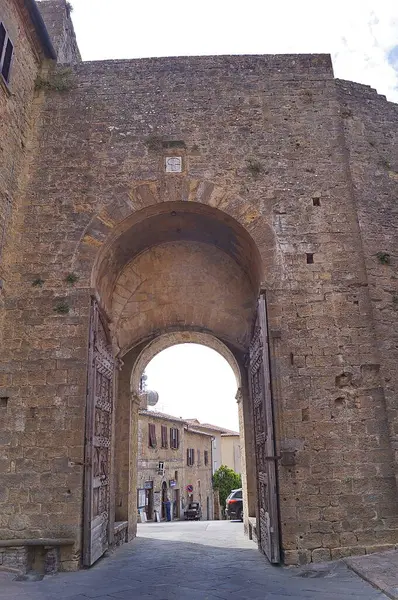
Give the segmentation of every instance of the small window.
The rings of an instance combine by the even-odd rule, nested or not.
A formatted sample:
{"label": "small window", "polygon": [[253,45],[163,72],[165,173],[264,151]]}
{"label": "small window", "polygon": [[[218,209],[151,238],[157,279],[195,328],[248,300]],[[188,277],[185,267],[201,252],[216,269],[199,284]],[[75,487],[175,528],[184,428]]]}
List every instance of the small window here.
{"label": "small window", "polygon": [[206,449],[204,452],[204,465],[207,466],[208,464],[208,452]]}
{"label": "small window", "polygon": [[157,444],[156,439],[156,428],[155,424],[148,424],[148,443],[149,447],[154,448],[156,448]]}
{"label": "small window", "polygon": [[187,466],[193,466],[194,464],[194,453],[195,453],[194,449],[189,449],[191,448],[187,449]]}
{"label": "small window", "polygon": [[4,25],[0,22],[0,68],[2,76],[6,83],[9,82],[11,66],[12,59],[13,53],[14,48],[12,43],[8,36]]}
{"label": "small window", "polygon": [[200,451],[198,448],[197,453],[197,464],[199,467],[201,463],[200,462],[201,457],[200,455]]}
{"label": "small window", "polygon": [[176,428],[170,428],[170,448],[174,449],[178,449],[179,447],[179,430]]}
{"label": "small window", "polygon": [[4,26],[1,22],[0,25],[0,58],[2,57],[6,39],[6,31]]}
{"label": "small window", "polygon": [[161,428],[161,447],[164,448],[168,448],[168,442],[167,431],[167,427],[162,425]]}

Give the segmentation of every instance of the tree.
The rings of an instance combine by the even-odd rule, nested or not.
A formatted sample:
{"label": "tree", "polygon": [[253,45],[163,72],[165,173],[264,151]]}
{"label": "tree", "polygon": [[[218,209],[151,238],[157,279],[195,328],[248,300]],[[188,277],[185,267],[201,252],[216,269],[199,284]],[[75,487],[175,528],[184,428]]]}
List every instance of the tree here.
{"label": "tree", "polygon": [[222,464],[215,472],[213,476],[213,488],[219,491],[220,501],[221,506],[225,509],[226,499],[233,489],[242,488],[241,475],[237,473],[232,469]]}

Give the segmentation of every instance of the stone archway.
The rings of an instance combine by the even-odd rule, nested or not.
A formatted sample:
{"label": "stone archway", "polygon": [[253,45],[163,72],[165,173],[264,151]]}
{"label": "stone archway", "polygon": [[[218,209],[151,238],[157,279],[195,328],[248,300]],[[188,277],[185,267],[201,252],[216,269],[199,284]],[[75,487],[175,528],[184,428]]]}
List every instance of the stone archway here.
{"label": "stone archway", "polygon": [[[245,362],[248,351],[261,277],[261,260],[253,239],[240,224],[218,209],[195,203],[168,202],[136,216],[129,230],[123,225],[118,236],[100,252],[95,265],[93,282],[102,306],[109,316],[113,343],[122,365],[118,380],[118,392],[116,405],[115,482],[115,520],[128,524],[128,539],[134,536],[136,527],[135,489],[136,473],[133,457],[136,450],[138,399],[138,383],[145,364],[162,349],[177,343],[192,341],[211,347],[220,353],[230,365],[235,375],[240,399],[239,408],[244,440],[243,456],[254,456],[252,414],[248,391]],[[255,466],[252,460],[244,471],[245,499],[250,506],[248,513],[255,517],[256,500]]]}
{"label": "stone archway", "polygon": [[131,394],[139,394],[140,379],[143,372],[151,360],[158,354],[164,350],[174,345],[192,343],[203,345],[216,351],[225,359],[231,368],[235,376],[237,388],[237,392],[242,384],[242,376],[239,365],[234,355],[228,347],[217,338],[210,334],[196,331],[180,331],[163,334],[147,344],[138,357],[131,373]]}
{"label": "stone archway", "polygon": [[[211,266],[212,254],[199,252],[206,243],[226,255],[225,263],[233,274],[233,265],[250,266],[245,290],[256,290],[250,275],[266,284],[279,438],[278,465],[284,559],[288,564],[324,560],[398,543],[396,425],[392,327],[395,317],[391,284],[394,264],[381,264],[379,253],[389,257],[387,230],[373,193],[372,182],[363,178],[363,136],[357,137],[359,121],[374,132],[374,122],[361,108],[375,93],[333,81],[328,57],[257,57],[181,58],[113,63],[111,69],[92,62],[75,69],[76,85],[64,94],[46,93],[40,103],[41,119],[31,148],[41,148],[34,161],[26,162],[26,181],[14,195],[20,209],[5,262],[10,268],[2,289],[1,405],[5,428],[5,460],[2,466],[7,496],[1,510],[6,515],[2,538],[19,541],[27,556],[31,540],[61,540],[68,548],[63,555],[64,569],[80,566],[84,456],[84,425],[88,356],[89,308],[93,294],[111,319],[115,281],[132,260],[153,261],[156,243],[170,244],[169,259],[178,255],[175,244],[197,243],[196,265]],[[126,367],[118,375],[119,388],[127,390],[126,420],[130,419],[128,363],[136,352],[161,333],[179,330],[203,331],[219,322],[214,334],[240,356],[246,350],[251,298],[237,285],[245,315],[238,327],[233,311],[219,321],[220,303],[202,315],[198,307],[180,323],[172,309],[148,310],[149,322],[126,303],[110,325],[115,352],[124,358]],[[391,171],[375,178],[394,202]],[[174,227],[171,202],[184,207],[184,227]],[[165,158],[179,155],[181,172],[166,173]],[[201,236],[182,239],[177,229],[185,230],[188,221],[199,231]],[[114,92],[98,98],[98,74]],[[355,119],[343,119],[347,102],[354,109]],[[378,170],[376,152],[366,173]],[[161,236],[162,224],[174,237]],[[130,94],[138,102],[124,102]],[[117,506],[121,519],[125,506]]]}
{"label": "stone archway", "polygon": [[[209,333],[186,330],[163,334],[147,343],[136,357],[131,370],[130,385],[130,391],[132,399],[137,399],[139,395],[140,378],[146,367],[153,358],[162,351],[175,345],[190,343],[199,344],[214,350],[227,361],[235,377],[236,383],[236,394],[235,399],[238,405],[238,411],[241,447],[243,492],[245,505],[247,509],[246,529],[248,529],[249,517],[253,520],[256,516],[257,504],[256,468],[255,460],[246,460],[246,457],[253,457],[254,453],[253,438],[253,421],[252,408],[249,395],[245,365],[241,354],[235,353],[223,342]],[[119,494],[126,494],[126,489],[119,490]]]}

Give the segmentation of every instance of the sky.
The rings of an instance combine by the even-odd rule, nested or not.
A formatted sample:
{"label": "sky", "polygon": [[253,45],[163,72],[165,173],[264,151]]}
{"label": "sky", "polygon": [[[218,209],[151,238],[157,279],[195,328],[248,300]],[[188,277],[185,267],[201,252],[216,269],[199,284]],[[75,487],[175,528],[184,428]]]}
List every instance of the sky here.
{"label": "sky", "polygon": [[398,0],[336,0],[329,2],[322,0],[286,0],[279,2],[267,0],[192,0],[188,1],[143,0],[71,0],[73,11],[72,15],[83,60],[93,60],[185,55],[300,53],[331,53],[336,77],[370,85],[393,101],[398,102]]}
{"label": "sky", "polygon": [[238,418],[238,409],[235,397],[237,389],[237,384],[235,376],[230,366],[222,356],[212,349],[196,344],[179,344],[163,351],[154,357],[145,370],[147,377],[147,387],[159,393],[159,402],[153,409],[183,418],[196,418],[201,422],[211,423],[235,431],[239,431]]}
{"label": "sky", "polygon": [[[398,0],[286,0],[279,2],[264,0],[202,0],[198,1],[132,0],[70,0],[73,7],[72,15],[83,60],[95,60],[186,55],[302,53],[331,53],[335,76],[372,86],[391,101],[398,102]],[[156,409],[186,418],[193,417],[236,430],[238,426],[235,397],[236,385],[231,369],[224,359],[214,351],[197,345],[181,345],[164,351],[154,358],[147,369],[149,387],[158,391],[161,397]]]}

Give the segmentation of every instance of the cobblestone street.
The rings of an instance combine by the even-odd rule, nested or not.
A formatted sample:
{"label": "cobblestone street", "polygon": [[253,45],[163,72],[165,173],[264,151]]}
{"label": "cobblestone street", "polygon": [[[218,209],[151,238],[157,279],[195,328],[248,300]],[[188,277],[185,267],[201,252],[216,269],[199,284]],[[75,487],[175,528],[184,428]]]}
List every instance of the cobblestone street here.
{"label": "cobblestone street", "polygon": [[308,600],[383,600],[386,596],[366,583],[341,562],[300,568],[286,568],[272,567],[257,550],[254,544],[244,537],[241,522],[177,522],[157,524],[147,524],[139,526],[139,537],[131,543],[121,547],[108,557],[101,560],[91,569],[74,573],[63,573],[37,581],[20,582],[14,581],[15,575],[0,572],[0,600],[7,600],[236,600],[285,600],[289,598]]}

